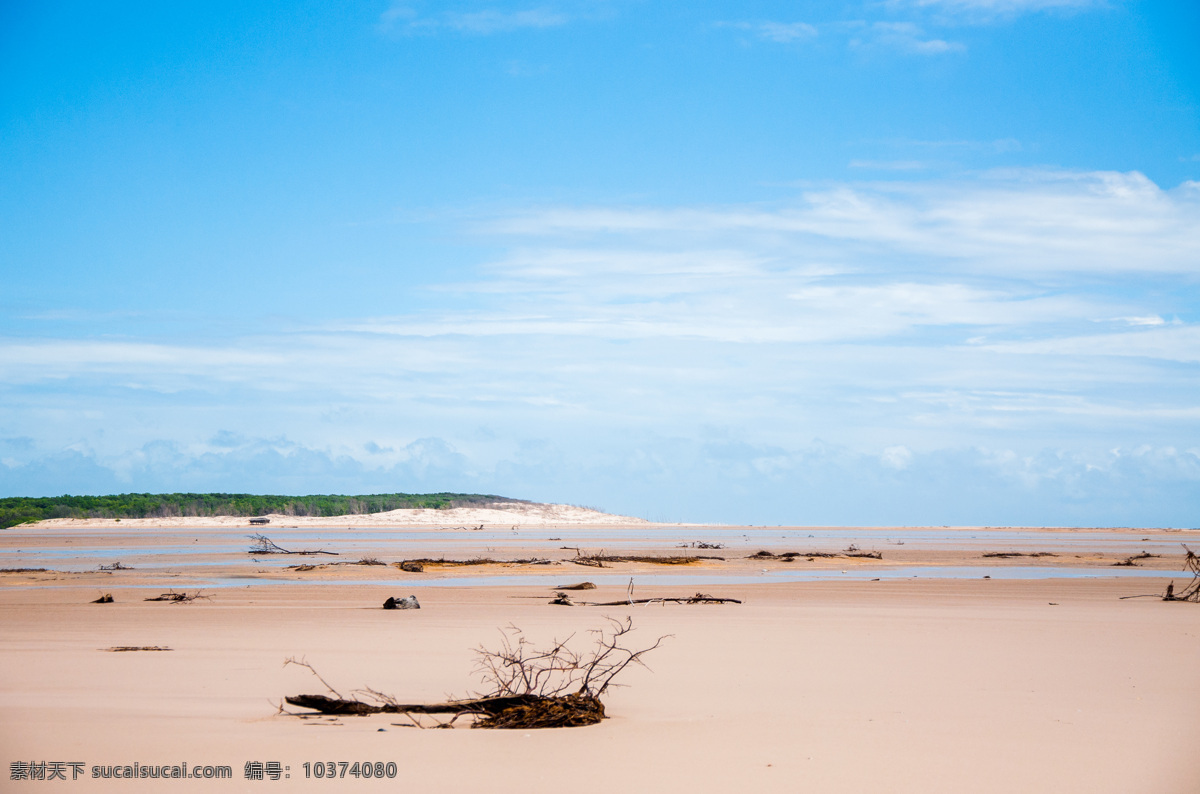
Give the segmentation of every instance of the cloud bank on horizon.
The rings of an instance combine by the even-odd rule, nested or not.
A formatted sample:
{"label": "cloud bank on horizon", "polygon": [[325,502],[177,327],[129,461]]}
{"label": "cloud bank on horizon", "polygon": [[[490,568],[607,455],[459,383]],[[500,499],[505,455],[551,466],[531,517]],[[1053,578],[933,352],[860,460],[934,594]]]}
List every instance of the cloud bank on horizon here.
{"label": "cloud bank on horizon", "polygon": [[231,9],[201,19],[184,9],[6,9],[0,142],[9,175],[0,185],[0,496],[133,491],[369,492],[475,491],[590,505],[654,520],[777,523],[1199,525],[1200,483],[1200,72],[1183,33],[1200,14],[1186,5],[1074,0],[896,0],[884,4],[708,3],[679,8],[614,0],[574,0],[555,3],[381,3],[365,11]]}

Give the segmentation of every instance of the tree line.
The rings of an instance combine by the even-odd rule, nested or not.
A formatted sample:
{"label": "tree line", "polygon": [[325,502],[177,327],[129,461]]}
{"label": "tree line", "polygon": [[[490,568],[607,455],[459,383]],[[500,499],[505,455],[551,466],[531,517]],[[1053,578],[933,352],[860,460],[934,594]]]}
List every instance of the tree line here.
{"label": "tree line", "polygon": [[132,493],[98,496],[19,497],[0,498],[0,528],[52,518],[146,518],[188,516],[257,516],[269,514],[328,517],[351,514],[367,514],[399,509],[443,509],[521,501],[492,495],[447,493],[422,494],[318,495],[297,496],[211,493],[205,494],[183,493],[161,494]]}

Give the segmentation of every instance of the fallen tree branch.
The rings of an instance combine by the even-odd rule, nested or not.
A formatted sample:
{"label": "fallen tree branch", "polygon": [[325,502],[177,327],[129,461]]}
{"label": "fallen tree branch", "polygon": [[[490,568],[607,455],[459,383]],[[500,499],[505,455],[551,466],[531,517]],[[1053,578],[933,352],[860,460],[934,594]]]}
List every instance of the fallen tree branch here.
{"label": "fallen tree branch", "polygon": [[626,647],[623,639],[633,629],[630,617],[623,620],[609,619],[609,628],[593,631],[597,638],[592,653],[580,654],[568,647],[569,639],[544,647],[533,646],[515,626],[502,631],[501,648],[494,650],[479,647],[476,670],[491,688],[485,695],[436,703],[401,704],[394,697],[371,689],[357,691],[366,698],[341,696],[306,660],[287,659],[284,663],[307,667],[334,696],[307,694],[285,697],[285,703],[329,715],[403,714],[418,727],[424,727],[412,715],[454,714],[453,718],[436,726],[451,727],[460,716],[474,717],[472,727],[510,729],[581,726],[598,723],[606,715],[600,697],[610,686],[616,686],[614,679],[632,664],[645,665],[641,657],[660,646],[667,636],[660,637],[650,646],[636,650]]}
{"label": "fallen tree branch", "polygon": [[577,553],[576,557],[572,558],[571,562],[580,565],[594,567],[607,567],[605,563],[642,563],[664,565],[685,565],[694,564],[703,560],[716,560],[725,561],[724,557],[708,555],[685,556],[681,555],[665,556],[633,555],[606,555],[603,550],[598,553],[588,554]]}
{"label": "fallen tree branch", "polygon": [[1136,561],[1139,560],[1159,557],[1159,555],[1150,554],[1146,552],[1142,552],[1141,554],[1131,556],[1122,561],[1117,562],[1112,564],[1115,567],[1138,567]]}
{"label": "fallen tree branch", "polygon": [[550,565],[559,564],[555,561],[547,558],[526,558],[510,560],[499,560],[488,558],[476,558],[465,560],[423,558],[411,559],[392,564],[404,572],[420,573],[427,566],[463,567],[467,566],[498,565],[510,566],[517,565]]}
{"label": "fallen tree branch", "polygon": [[799,552],[785,552],[777,554],[764,550],[749,555],[748,559],[758,560],[775,559],[785,562],[792,562],[799,557],[803,557],[808,561],[812,561],[816,558],[859,558],[882,559],[882,554],[878,551],[860,551],[857,546],[852,545],[847,549],[839,553],[815,551],[803,553]]}
{"label": "fallen tree branch", "polygon": [[1174,585],[1173,581],[1169,584],[1163,599],[1165,601],[1183,601],[1200,603],[1200,558],[1184,544],[1181,544],[1185,550],[1185,569],[1193,574],[1193,579],[1177,596],[1174,592]]}
{"label": "fallen tree branch", "polygon": [[177,593],[173,591],[169,591],[158,596],[144,599],[144,601],[157,602],[189,603],[197,599],[207,599],[212,596],[202,595],[200,591],[189,595],[187,592]]}
{"label": "fallen tree branch", "polygon": [[[620,606],[661,603],[698,604],[744,603],[740,600],[731,598],[717,597],[702,593],[687,597],[655,597],[606,602],[574,602],[566,605],[591,606]],[[567,597],[565,593],[558,593],[559,598]],[[557,599],[550,603],[559,603]]]}
{"label": "fallen tree branch", "polygon": [[248,551],[249,554],[278,554],[301,555],[316,555],[320,554],[334,556],[339,556],[339,553],[322,550],[299,550],[295,551],[286,549],[281,547],[265,535],[259,534],[256,534],[247,536],[257,544]]}

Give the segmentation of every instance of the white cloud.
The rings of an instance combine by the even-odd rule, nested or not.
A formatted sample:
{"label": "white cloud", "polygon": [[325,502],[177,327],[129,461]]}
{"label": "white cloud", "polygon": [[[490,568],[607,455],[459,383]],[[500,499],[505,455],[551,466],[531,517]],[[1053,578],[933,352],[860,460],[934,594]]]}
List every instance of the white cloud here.
{"label": "white cloud", "polygon": [[775,22],[765,22],[759,24],[756,29],[761,37],[771,41],[786,43],[809,39],[817,36],[817,28],[811,24],[800,22],[785,23]]}
{"label": "white cloud", "polygon": [[993,345],[989,347],[996,352],[1081,357],[1135,357],[1189,363],[1200,362],[1200,326],[1187,326],[1070,337]]}
{"label": "white cloud", "polygon": [[433,16],[423,16],[408,3],[396,3],[380,15],[378,27],[381,32],[410,34],[429,33],[442,29],[473,35],[488,35],[526,29],[544,29],[565,25],[569,20],[566,15],[544,7],[519,10],[486,9],[470,12],[446,12]]}
{"label": "white cloud", "polygon": [[892,5],[923,7],[935,7],[965,11],[980,11],[992,13],[1011,13],[1032,12],[1058,8],[1080,8],[1099,5],[1098,0],[899,0]]}
{"label": "white cloud", "polygon": [[1167,321],[1158,315],[1149,315],[1147,316],[1121,317],[1113,318],[1113,322],[1122,322],[1128,325],[1135,326],[1158,326],[1165,325]]}
{"label": "white cloud", "polygon": [[[910,22],[878,21],[868,24],[861,21],[831,23],[827,27],[836,37],[847,36],[846,41],[853,49],[882,48],[909,54],[932,55],[966,50],[964,45],[927,36],[919,26]],[[816,39],[819,32],[817,27],[809,23],[768,21],[748,22],[719,22],[716,26],[745,31],[764,41],[788,44]]]}
{"label": "white cloud", "polygon": [[913,458],[911,451],[907,447],[901,446],[892,446],[884,449],[880,458],[885,465],[898,470],[902,470],[911,465]]}
{"label": "white cloud", "polygon": [[1200,201],[1189,192],[1164,192],[1140,173],[1035,171],[994,172],[979,179],[947,182],[904,182],[834,185],[804,191],[801,202],[772,209],[758,207],[680,208],[565,207],[536,210],[485,223],[482,229],[504,234],[543,237],[594,235],[639,236],[664,242],[677,239],[757,239],[759,249],[770,250],[772,240],[785,248],[839,260],[856,259],[855,267],[863,267],[864,246],[885,248],[891,258],[900,253],[926,257],[924,268],[1000,273],[1090,272],[1191,273],[1196,269],[1195,251],[1200,250]]}
{"label": "white cloud", "polygon": [[483,11],[468,13],[451,13],[446,15],[445,24],[452,29],[473,34],[489,34],[499,32],[507,32],[524,28],[541,29],[564,25],[568,21],[565,15],[542,8],[510,12],[489,9]]}
{"label": "white cloud", "polygon": [[777,43],[791,43],[810,40],[818,36],[818,29],[813,25],[803,22],[789,22],[769,21],[718,23],[717,27],[726,27],[746,31],[761,39]]}
{"label": "white cloud", "polygon": [[862,169],[892,171],[914,171],[923,170],[929,167],[929,163],[916,160],[892,160],[888,161],[862,160],[857,159],[849,161],[849,167]]}
{"label": "white cloud", "polygon": [[927,9],[938,12],[948,22],[988,23],[998,20],[1009,19],[1025,14],[1055,11],[1076,11],[1102,6],[1105,0],[888,0],[887,5],[894,9]]}
{"label": "white cloud", "polygon": [[861,34],[850,39],[850,46],[857,49],[870,48],[885,48],[908,54],[925,55],[938,55],[948,53],[965,51],[965,45],[927,36],[924,30],[914,23],[906,22],[877,21],[872,24]]}

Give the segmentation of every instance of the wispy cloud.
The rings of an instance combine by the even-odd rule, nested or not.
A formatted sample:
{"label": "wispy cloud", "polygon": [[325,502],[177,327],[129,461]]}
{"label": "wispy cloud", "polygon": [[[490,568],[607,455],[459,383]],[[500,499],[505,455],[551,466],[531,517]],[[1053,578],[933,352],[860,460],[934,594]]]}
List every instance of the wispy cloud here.
{"label": "wispy cloud", "polygon": [[1189,363],[1200,362],[1200,326],[1187,326],[1118,333],[1077,336],[993,345],[990,349],[1004,353],[1034,354],[1060,356],[1117,357],[1137,357]]}
{"label": "wispy cloud", "polygon": [[885,7],[898,14],[924,13],[930,15],[933,22],[951,26],[968,25],[983,25],[1009,21],[1025,15],[1044,13],[1076,13],[1106,5],[1106,0],[886,0]]}
{"label": "wispy cloud", "polygon": [[[926,35],[922,28],[911,22],[882,21],[870,22],[855,21],[830,23],[822,28],[831,34],[831,40],[842,42],[851,49],[885,49],[906,54],[934,55],[965,50],[966,46]],[[759,40],[781,44],[813,41],[819,36],[818,26],[803,22],[757,21],[718,22],[716,26],[745,32]]]}
{"label": "wispy cloud", "polygon": [[876,21],[872,23],[861,33],[850,38],[849,45],[854,49],[882,48],[913,55],[938,55],[956,52],[962,52],[967,49],[963,44],[929,36],[921,27],[911,22]]}
{"label": "wispy cloud", "polygon": [[929,167],[929,163],[917,160],[857,160],[850,160],[849,167],[859,169],[893,171],[912,171],[923,170]]}
{"label": "wispy cloud", "polygon": [[409,4],[397,3],[381,14],[378,25],[381,32],[413,34],[447,30],[470,35],[488,35],[527,29],[546,29],[565,25],[570,20],[565,14],[543,7],[518,10],[485,9],[469,12],[443,12],[432,16],[422,15]]}
{"label": "wispy cloud", "polygon": [[963,13],[1000,15],[1036,12],[1054,9],[1076,9],[1099,6],[1103,0],[890,0],[889,6],[902,8],[907,7],[926,8],[930,7]]}
{"label": "wispy cloud", "polygon": [[701,239],[719,233],[739,239],[752,235],[763,240],[791,240],[793,245],[824,258],[861,260],[864,246],[883,246],[893,256],[899,252],[926,257],[926,267],[938,268],[940,263],[977,272],[1194,272],[1194,251],[1200,250],[1200,202],[1191,190],[1165,192],[1140,173],[1040,171],[993,172],[980,179],[934,183],[881,182],[858,185],[835,185],[807,190],[799,203],[771,210],[758,207],[694,208],[559,207],[527,212],[485,223],[483,229],[509,235],[659,235],[663,240],[679,234]]}
{"label": "wispy cloud", "polygon": [[451,13],[446,15],[445,24],[452,29],[463,32],[483,35],[527,28],[540,29],[562,26],[568,21],[565,15],[545,9],[536,9],[508,12],[491,9],[472,13]]}
{"label": "wispy cloud", "polygon": [[759,39],[771,42],[784,44],[810,40],[818,36],[818,29],[814,25],[803,22],[757,21],[758,22],[741,21],[717,23],[717,27],[724,27],[744,31]]}
{"label": "wispy cloud", "polygon": [[911,148],[983,151],[998,154],[1023,151],[1025,147],[1019,140],[1012,138],[1003,138],[991,140],[964,140],[960,139],[946,140],[891,140],[884,142],[891,146],[902,148]]}

